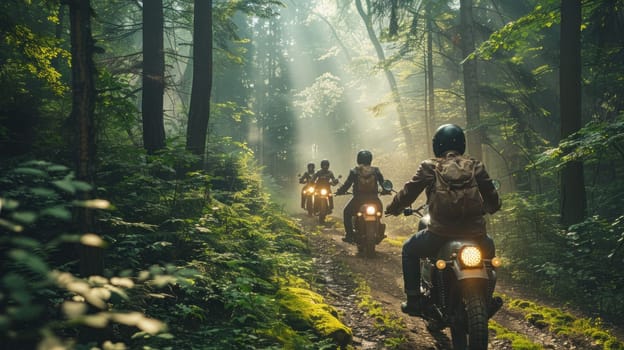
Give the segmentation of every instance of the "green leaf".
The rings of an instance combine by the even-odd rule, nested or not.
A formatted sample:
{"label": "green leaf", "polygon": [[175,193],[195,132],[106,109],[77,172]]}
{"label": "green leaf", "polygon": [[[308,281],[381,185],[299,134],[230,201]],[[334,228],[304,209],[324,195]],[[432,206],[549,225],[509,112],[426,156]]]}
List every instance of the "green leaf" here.
{"label": "green leaf", "polygon": [[76,190],[76,188],[73,183],[73,181],[66,179],[62,180],[59,180],[51,182],[57,187],[62,190],[72,194],[75,194]]}
{"label": "green leaf", "polygon": [[29,268],[33,271],[42,275],[46,275],[50,270],[47,264],[39,257],[24,250],[20,249],[15,249],[10,251],[8,255],[17,262],[22,264]]}
{"label": "green leaf", "polygon": [[4,208],[4,209],[11,210],[16,209],[19,205],[20,204],[16,201],[11,199],[6,199],[0,198],[0,210]]}
{"label": "green leaf", "polygon": [[34,195],[42,197],[52,197],[54,196],[56,192],[48,188],[36,187],[35,188],[31,188],[30,190]]}
{"label": "green leaf", "polygon": [[77,181],[73,181],[74,188],[79,191],[90,191],[92,188],[92,186],[88,183],[81,181],[75,180]]}
{"label": "green leaf", "polygon": [[41,211],[41,215],[47,215],[63,220],[67,220],[65,221],[71,220],[72,216],[71,212],[69,210],[62,206],[54,206],[56,207],[47,208]]}
{"label": "green leaf", "polygon": [[13,244],[26,248],[38,248],[42,245],[41,244],[40,242],[34,239],[26,237],[17,237],[13,239],[12,240]]}
{"label": "green leaf", "polygon": [[48,167],[47,166],[47,171],[51,172],[55,172],[68,171],[69,169],[69,168],[63,165],[58,165],[54,164],[56,165],[52,165]]}
{"label": "green leaf", "polygon": [[32,168],[23,167],[21,168],[17,168],[12,171],[19,174],[20,174],[36,176],[41,177],[46,177],[48,174],[44,171],[38,169]]}
{"label": "green leaf", "polygon": [[17,221],[21,222],[25,224],[30,224],[37,220],[37,214],[33,212],[27,211],[23,211],[21,212],[16,212],[11,215],[12,218]]}

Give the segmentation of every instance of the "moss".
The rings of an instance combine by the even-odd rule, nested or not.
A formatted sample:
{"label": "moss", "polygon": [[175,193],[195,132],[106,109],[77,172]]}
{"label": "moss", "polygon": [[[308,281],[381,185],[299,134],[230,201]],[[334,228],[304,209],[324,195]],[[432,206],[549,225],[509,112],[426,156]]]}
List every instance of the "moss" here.
{"label": "moss", "polygon": [[313,329],[318,334],[323,337],[328,337],[334,340],[338,344],[342,346],[348,344],[352,338],[352,331],[337,318],[337,311],[331,306],[326,304],[322,296],[308,289],[295,287],[283,287],[278,291],[277,296],[279,303],[289,322],[293,327],[303,330],[308,329]]}
{"label": "moss", "polygon": [[511,331],[491,319],[489,322],[489,328],[494,332],[497,339],[502,339],[509,340],[511,343],[512,349],[517,350],[540,350],[544,348],[540,345],[532,342],[529,339],[522,335]]}
{"label": "moss", "polygon": [[375,327],[389,336],[385,340],[384,345],[389,349],[400,349],[405,343],[407,341],[404,335],[406,328],[402,319],[384,311],[381,304],[370,296],[370,288],[364,279],[357,277],[358,287],[356,288],[356,292],[360,300],[358,307],[366,311],[368,315],[374,318],[375,322]]}
{"label": "moss", "polygon": [[588,318],[577,318],[570,314],[559,309],[541,306],[529,301],[515,299],[513,300],[506,296],[503,296],[509,306],[510,309],[518,311],[525,315],[525,319],[540,328],[547,328],[551,332],[560,336],[579,337],[590,337],[598,344],[602,344],[604,350],[617,349],[624,349],[624,344],[603,328],[602,320],[599,318],[594,319]]}

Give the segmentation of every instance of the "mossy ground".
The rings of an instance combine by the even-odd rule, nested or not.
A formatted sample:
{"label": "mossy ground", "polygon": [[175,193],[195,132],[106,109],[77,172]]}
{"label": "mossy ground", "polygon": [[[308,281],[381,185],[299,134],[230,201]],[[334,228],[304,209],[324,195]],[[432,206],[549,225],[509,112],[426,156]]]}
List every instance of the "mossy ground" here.
{"label": "mossy ground", "polygon": [[325,302],[322,296],[308,289],[297,287],[282,287],[276,295],[289,323],[295,327],[301,327],[301,329],[310,328],[314,329],[320,336],[324,337],[331,338],[339,345],[346,345],[351,341],[352,335],[352,331],[340,321],[336,310]]}
{"label": "mossy ground", "polygon": [[525,300],[508,298],[508,296],[501,295],[509,309],[520,312],[528,322],[541,329],[546,329],[557,335],[572,337],[589,338],[594,344],[601,345],[604,350],[624,350],[624,343],[604,329],[601,318],[578,318],[571,314],[560,309],[552,308],[539,305],[534,302]]}

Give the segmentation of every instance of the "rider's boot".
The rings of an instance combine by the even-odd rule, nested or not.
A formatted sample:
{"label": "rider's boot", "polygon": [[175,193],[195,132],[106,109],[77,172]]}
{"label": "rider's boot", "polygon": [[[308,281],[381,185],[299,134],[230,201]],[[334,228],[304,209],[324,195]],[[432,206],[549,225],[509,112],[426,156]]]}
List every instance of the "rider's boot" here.
{"label": "rider's boot", "polygon": [[425,297],[421,295],[407,295],[407,301],[401,304],[401,311],[412,316],[418,316],[423,315],[423,311],[424,307]]}
{"label": "rider's boot", "polygon": [[354,232],[346,232],[345,237],[342,238],[342,241],[348,243],[356,243],[355,237],[353,233]]}

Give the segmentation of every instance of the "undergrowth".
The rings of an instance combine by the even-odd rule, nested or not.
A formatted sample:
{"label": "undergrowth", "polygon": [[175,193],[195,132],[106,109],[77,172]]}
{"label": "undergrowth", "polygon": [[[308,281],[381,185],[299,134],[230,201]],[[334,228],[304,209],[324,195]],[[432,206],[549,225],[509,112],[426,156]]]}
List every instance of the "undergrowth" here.
{"label": "undergrowth", "polygon": [[111,152],[100,167],[98,194],[111,201],[108,208],[97,212],[96,235],[89,236],[105,250],[103,276],[81,277],[78,272],[79,256],[73,254],[77,246],[86,242],[85,237],[72,224],[72,208],[82,204],[74,199],[80,191],[90,189],[89,185],[74,180],[68,168],[44,162],[33,162],[0,172],[0,227],[1,231],[0,334],[5,345],[13,348],[76,349],[315,349],[336,348],[336,344],[309,325],[292,318],[281,304],[279,291],[289,287],[301,287],[300,279],[311,279],[312,271],[305,238],[299,227],[282,212],[264,189],[259,168],[254,165],[252,153],[242,145],[226,142],[216,143],[206,171],[182,172],[195,159],[175,146],[154,157],[131,153],[127,149]]}

